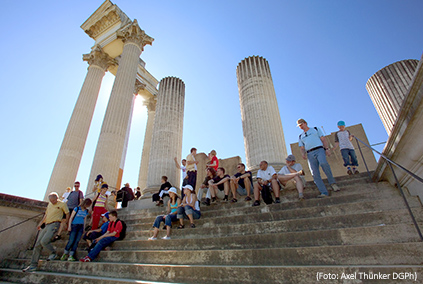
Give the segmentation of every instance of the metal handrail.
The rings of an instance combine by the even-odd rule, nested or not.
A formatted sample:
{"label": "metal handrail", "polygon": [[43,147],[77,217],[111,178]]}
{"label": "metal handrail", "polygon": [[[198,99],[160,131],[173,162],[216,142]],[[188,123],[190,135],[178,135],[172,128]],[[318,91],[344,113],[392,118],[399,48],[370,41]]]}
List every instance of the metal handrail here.
{"label": "metal handrail", "polygon": [[404,167],[393,161],[367,144],[358,138],[354,136],[355,139],[361,154],[365,166],[371,180],[371,176],[363,155],[359,142],[361,143],[373,151],[379,154],[388,164],[392,172],[396,182],[396,184],[400,192],[405,204],[412,219],[414,225],[416,229],[421,241],[423,241],[423,236],[414,215],[410,207],[406,197],[401,186],[393,168],[392,165],[394,165],[401,169],[407,173],[420,182],[423,183],[423,179],[410,171]]}

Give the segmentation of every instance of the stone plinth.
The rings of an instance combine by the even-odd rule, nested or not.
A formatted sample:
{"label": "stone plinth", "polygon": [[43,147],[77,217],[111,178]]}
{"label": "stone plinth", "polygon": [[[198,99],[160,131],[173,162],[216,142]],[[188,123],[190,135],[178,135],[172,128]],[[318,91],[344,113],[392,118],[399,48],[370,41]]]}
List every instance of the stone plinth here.
{"label": "stone plinth", "polygon": [[0,193],[0,231],[32,218],[34,218],[14,227],[0,233],[1,234],[0,251],[0,262],[6,258],[17,258],[20,251],[31,247],[34,243],[37,231],[36,227],[43,217],[43,215],[48,203],[36,200],[19,197]]}
{"label": "stone plinth", "polygon": [[370,78],[366,84],[366,88],[388,134],[388,136],[391,132],[408,90],[408,88],[412,79],[419,61],[417,60],[402,60],[385,67],[377,72]]}
{"label": "stone plinth", "polygon": [[247,168],[254,171],[258,168],[260,161],[265,160],[270,164],[278,165],[284,163],[287,154],[282,125],[275,92],[268,62],[262,57],[255,56],[247,58],[240,62],[237,68],[237,75],[242,123],[243,130],[246,161]]}
{"label": "stone plinth", "polygon": [[175,167],[174,156],[180,160],[182,148],[183,121],[184,111],[185,85],[183,81],[178,78],[172,77],[168,77],[161,80],[159,87],[159,92],[157,96],[157,100],[150,154],[149,159],[147,181],[147,188],[143,190],[143,194],[156,192],[160,187],[161,176],[166,175],[170,184],[178,186],[180,183],[180,170]]}
{"label": "stone plinth", "polygon": [[[423,56],[417,68],[414,76],[408,89],[409,90],[404,101],[392,130],[391,134],[382,153],[385,156],[409,170],[418,176],[423,178],[423,142],[423,133],[420,128],[423,123]],[[421,183],[407,174],[402,170],[394,166],[395,171],[401,185],[408,189],[411,194],[419,196],[421,201],[423,198],[423,187]],[[382,157],[380,159],[374,174],[374,180],[388,180],[393,186],[396,182],[389,167]]]}
{"label": "stone plinth", "polygon": [[[346,169],[343,165],[343,160],[340,151],[339,147],[332,151],[331,150],[331,155],[327,156],[327,160],[331,167],[332,173],[334,177],[337,177],[346,175]],[[297,162],[301,164],[306,174],[304,178],[308,181],[312,181],[313,178],[309,169],[307,161],[303,159],[297,142],[290,144],[292,153],[296,158]],[[360,146],[365,160],[369,169],[369,171],[373,171],[377,165],[375,157],[371,150],[366,147]],[[370,145],[367,137],[363,127],[361,124],[350,126],[345,129],[349,130],[351,134],[357,137],[357,138]],[[353,138],[352,143],[355,149],[359,165],[357,169],[362,173],[366,172],[366,168],[356,142]],[[325,136],[326,140],[332,149],[335,144],[335,132],[333,132],[329,135]],[[326,176],[320,167],[320,172],[322,177],[325,178]],[[310,128],[313,126],[309,126]]]}
{"label": "stone plinth", "polygon": [[89,63],[88,71],[66,131],[45,195],[44,200],[48,200],[48,196],[50,192],[55,191],[61,196],[65,191],[67,187],[72,187],[75,181],[88,134],[93,115],[99,92],[102,80],[108,67],[117,63],[110,57],[97,45],[90,54],[84,55],[83,59]]}

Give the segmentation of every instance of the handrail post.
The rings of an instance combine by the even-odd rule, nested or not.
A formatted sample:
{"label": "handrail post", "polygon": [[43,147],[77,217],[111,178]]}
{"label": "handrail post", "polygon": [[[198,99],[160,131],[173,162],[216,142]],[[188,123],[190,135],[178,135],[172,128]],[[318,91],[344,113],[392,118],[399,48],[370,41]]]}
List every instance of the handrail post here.
{"label": "handrail post", "polygon": [[417,231],[421,241],[423,241],[423,237],[420,229],[416,221],[413,213],[406,198],[401,186],[398,180],[394,170],[391,164],[391,163],[388,162],[388,164],[394,176],[395,180],[396,183],[405,203],[411,217],[414,225]]}
{"label": "handrail post", "polygon": [[366,168],[367,172],[369,176],[370,180],[372,180],[372,178],[370,174],[370,171],[369,170],[363,154],[359,143],[356,137],[355,136],[353,137],[357,140],[356,141],[357,144],[361,155]]}

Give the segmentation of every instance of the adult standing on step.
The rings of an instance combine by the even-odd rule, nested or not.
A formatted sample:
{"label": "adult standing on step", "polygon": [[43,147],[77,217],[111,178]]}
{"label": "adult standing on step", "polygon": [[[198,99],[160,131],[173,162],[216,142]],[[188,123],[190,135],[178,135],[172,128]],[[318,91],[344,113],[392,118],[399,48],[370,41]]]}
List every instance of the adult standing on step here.
{"label": "adult standing on step", "polygon": [[316,127],[309,128],[307,122],[303,119],[297,119],[297,126],[304,131],[299,136],[299,145],[300,149],[303,159],[307,159],[309,167],[313,177],[315,183],[321,193],[317,198],[323,198],[328,196],[329,194],[324,184],[319,171],[319,165],[323,169],[328,179],[328,181],[334,191],[340,191],[339,187],[335,183],[329,163],[327,162],[326,155],[329,156],[330,155],[330,151],[328,147],[327,142],[321,130]]}
{"label": "adult standing on step", "polygon": [[53,260],[57,258],[56,250],[51,243],[51,240],[59,228],[63,215],[66,214],[66,221],[70,220],[69,219],[69,211],[67,205],[58,199],[59,197],[56,192],[51,192],[48,197],[50,202],[47,207],[45,214],[43,218],[37,227],[40,231],[35,245],[33,251],[31,262],[29,266],[22,271],[25,272],[32,272],[36,270],[41,253],[42,249],[45,248],[51,252],[47,260]]}
{"label": "adult standing on step", "polygon": [[197,176],[197,167],[198,161],[195,160],[195,156],[197,152],[197,149],[195,148],[191,148],[190,154],[187,156],[186,160],[187,164],[186,165],[187,175],[188,177],[187,184],[191,185],[194,191],[195,191],[196,182]]}

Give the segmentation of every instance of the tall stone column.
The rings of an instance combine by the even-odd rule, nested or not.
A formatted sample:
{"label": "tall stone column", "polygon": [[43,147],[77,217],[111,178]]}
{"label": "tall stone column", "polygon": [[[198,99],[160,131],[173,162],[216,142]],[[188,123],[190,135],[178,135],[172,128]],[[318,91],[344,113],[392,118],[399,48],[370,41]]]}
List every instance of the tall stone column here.
{"label": "tall stone column", "polygon": [[153,129],[155,117],[156,106],[156,102],[155,98],[151,98],[143,103],[147,107],[148,115],[146,129],[144,139],[140,169],[138,183],[138,185],[142,190],[146,188],[147,184],[147,179],[149,160],[151,148]]}
{"label": "tall stone column", "polygon": [[71,117],[49,182],[45,195],[44,200],[47,200],[50,192],[54,191],[58,192],[60,196],[64,193],[67,187],[72,187],[76,178],[86,141],[96,104],[102,80],[108,67],[109,67],[117,62],[111,58],[97,45],[90,54],[83,55],[83,60],[88,62],[89,65],[87,74]]}
{"label": "tall stone column", "polygon": [[413,77],[419,62],[418,60],[402,60],[404,61],[399,61],[385,67],[374,74],[366,83],[366,88],[373,103],[389,136],[395,123]]}
{"label": "tall stone column", "polygon": [[103,123],[88,183],[89,184],[88,191],[91,191],[91,186],[96,176],[100,173],[111,188],[120,188],[119,177],[121,173],[120,168],[125,142],[126,135],[130,118],[133,99],[133,93],[139,61],[139,57],[145,45],[152,43],[153,39],[147,35],[139,27],[136,20],[126,26],[121,30],[117,32],[117,36],[123,41],[124,45],[115,80],[110,97]]}
{"label": "tall stone column", "polygon": [[237,76],[240,104],[247,168],[254,171],[258,169],[260,161],[265,160],[270,164],[280,168],[284,164],[287,154],[282,125],[275,92],[268,62],[262,57],[255,56],[246,58],[239,63],[237,67]]}
{"label": "tall stone column", "polygon": [[180,170],[175,167],[174,157],[180,158],[182,150],[183,117],[184,113],[185,83],[178,78],[172,77],[168,77],[161,80],[157,97],[157,101],[156,112],[153,130],[152,145],[149,160],[147,184],[147,188],[143,190],[143,194],[157,192],[161,184],[160,181],[163,175],[167,176],[169,182],[173,185],[178,187],[180,183]]}

